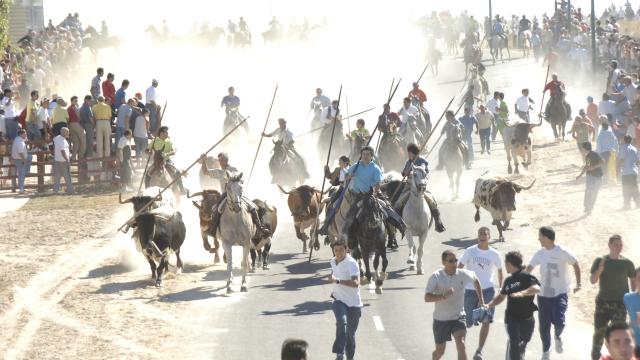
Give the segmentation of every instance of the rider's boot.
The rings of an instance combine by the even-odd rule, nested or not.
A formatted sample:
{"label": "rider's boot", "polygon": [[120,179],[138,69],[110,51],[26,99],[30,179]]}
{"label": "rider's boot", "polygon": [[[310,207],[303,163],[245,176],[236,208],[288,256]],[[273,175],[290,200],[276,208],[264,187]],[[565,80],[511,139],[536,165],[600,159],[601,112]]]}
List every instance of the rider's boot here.
{"label": "rider's boot", "polygon": [[211,223],[209,227],[208,232],[211,236],[216,237],[217,229],[219,224],[220,218],[220,213],[216,206],[214,209],[211,218]]}
{"label": "rider's boot", "polygon": [[256,208],[253,207],[249,209],[252,219],[253,222],[256,227],[256,235],[261,238],[270,236],[271,234],[271,230],[263,224],[258,213]]}
{"label": "rider's boot", "polygon": [[435,223],[435,230],[438,232],[443,232],[446,230],[444,226],[441,218],[441,214],[438,208],[437,203],[431,194],[425,194],[425,196],[424,197],[429,207],[430,211]]}

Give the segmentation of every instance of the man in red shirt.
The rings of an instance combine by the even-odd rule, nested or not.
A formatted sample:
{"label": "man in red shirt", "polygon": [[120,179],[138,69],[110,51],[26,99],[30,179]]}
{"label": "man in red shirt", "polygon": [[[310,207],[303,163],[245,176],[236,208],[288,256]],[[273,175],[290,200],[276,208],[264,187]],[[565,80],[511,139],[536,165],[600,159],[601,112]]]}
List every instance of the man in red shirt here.
{"label": "man in red shirt", "polygon": [[74,96],[70,98],[71,103],[67,110],[69,117],[69,127],[71,135],[71,156],[72,160],[85,158],[86,149],[86,134],[84,129],[80,122],[78,104],[78,96]]}
{"label": "man in red shirt", "polygon": [[107,78],[102,84],[102,94],[105,98],[105,103],[108,99],[109,104],[115,104],[115,95],[116,91],[114,83],[113,84],[114,78],[114,74],[112,73],[108,73]]}
{"label": "man in red shirt", "polygon": [[415,97],[419,100],[421,104],[427,101],[427,99],[426,95],[423,90],[419,89],[419,84],[416,82],[413,83],[413,88],[410,92],[408,97],[410,98]]}
{"label": "man in red shirt", "polygon": [[558,80],[558,76],[555,72],[552,75],[552,80],[546,84],[543,90],[543,95],[548,89],[550,93],[550,99],[547,103],[545,110],[545,114],[550,117],[550,111],[552,104],[556,101],[563,101],[562,95],[564,95],[564,84]]}

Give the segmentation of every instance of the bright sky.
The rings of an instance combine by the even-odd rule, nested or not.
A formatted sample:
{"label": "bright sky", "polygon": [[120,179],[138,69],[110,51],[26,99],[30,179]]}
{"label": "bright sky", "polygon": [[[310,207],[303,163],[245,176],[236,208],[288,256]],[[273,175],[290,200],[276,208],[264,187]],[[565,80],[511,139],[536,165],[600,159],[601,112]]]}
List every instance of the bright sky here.
{"label": "bright sky", "polygon": [[[488,0],[454,0],[443,2],[431,0],[393,0],[391,7],[387,1],[351,0],[324,0],[320,1],[292,0],[237,0],[224,2],[224,8],[219,1],[201,0],[135,0],[111,0],[106,7],[102,1],[90,0],[44,0],[45,19],[52,18],[57,24],[68,12],[79,12],[84,23],[99,26],[101,20],[106,20],[111,30],[121,35],[133,27],[143,28],[152,23],[160,24],[163,19],[167,19],[171,29],[189,30],[194,22],[206,20],[219,25],[224,25],[227,19],[242,16],[255,28],[263,27],[271,16],[275,15],[282,20],[294,20],[301,21],[306,16],[310,22],[318,22],[324,17],[344,20],[351,24],[362,21],[365,17],[374,21],[382,19],[394,21],[404,21],[403,17],[414,18],[435,10],[439,11],[449,9],[455,14],[463,10],[482,17],[488,15]],[[552,13],[554,1],[493,0],[493,13],[502,15],[521,14],[540,16],[544,12]],[[590,0],[575,0],[571,3],[587,12],[590,8]],[[597,0],[596,9],[599,14],[610,1]],[[619,6],[624,4],[626,0],[616,0],[612,2]],[[633,5],[636,10],[639,4],[635,0]],[[98,5],[101,11],[96,11]]]}

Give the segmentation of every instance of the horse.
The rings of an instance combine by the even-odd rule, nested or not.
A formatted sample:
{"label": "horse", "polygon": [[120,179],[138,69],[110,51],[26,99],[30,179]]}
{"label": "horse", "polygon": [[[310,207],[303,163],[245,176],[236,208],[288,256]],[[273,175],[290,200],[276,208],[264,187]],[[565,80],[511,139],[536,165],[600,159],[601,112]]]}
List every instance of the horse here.
{"label": "horse", "polygon": [[238,31],[234,34],[233,39],[233,45],[236,47],[243,47],[247,46],[251,47],[252,43],[251,42],[251,33],[244,31]]}
{"label": "horse", "polygon": [[[343,232],[343,226],[345,222],[346,218],[351,207],[357,200],[357,194],[349,190],[345,190],[342,200],[338,209],[335,210],[335,214],[328,229],[328,236],[330,243],[333,243],[342,236]],[[324,201],[328,202],[330,200],[326,198]],[[314,246],[319,246],[319,244],[314,244]],[[328,209],[325,214],[329,213]],[[324,221],[327,221],[326,217]]]}
{"label": "horse", "polygon": [[531,42],[532,34],[530,30],[524,30],[526,31],[522,31],[519,35],[520,44],[523,50],[523,57],[528,57],[531,51],[532,47]]}
{"label": "horse", "polygon": [[494,35],[489,38],[490,51],[494,65],[498,57],[498,53],[501,61],[504,63],[503,54],[503,49],[506,49],[508,54],[508,60],[511,60],[509,47],[508,46],[508,39],[506,35],[503,37],[496,35]]}
{"label": "horse", "polygon": [[402,137],[397,134],[396,125],[392,122],[389,126],[389,132],[384,135],[381,142],[379,151],[377,155],[385,172],[395,171],[400,172],[403,170],[405,154]]}
{"label": "horse", "polygon": [[305,175],[304,160],[300,158],[296,158],[283,144],[283,142],[279,140],[280,141],[273,141],[274,147],[272,156],[269,162],[269,167],[272,177],[272,184],[279,184],[294,188],[298,183],[302,184],[305,179]]}
{"label": "horse", "polygon": [[566,128],[566,124],[567,120],[571,118],[571,111],[569,105],[564,98],[564,93],[560,94],[557,94],[549,100],[551,103],[549,109],[548,120],[551,124],[556,142],[563,141],[565,140]]}
{"label": "horse", "polygon": [[[333,134],[333,141],[331,151],[330,165],[340,156],[347,153],[350,148],[350,144],[343,134],[343,125],[341,120],[337,118],[335,125],[335,130]],[[333,122],[328,124],[325,124],[318,139],[317,146],[320,164],[326,162],[329,149],[329,145],[331,141],[332,131],[334,129]]]}
{"label": "horse", "polygon": [[102,37],[93,26],[89,26],[84,30],[85,36],[82,40],[82,48],[88,48],[91,52],[93,59],[96,59],[100,49],[111,48],[119,48],[122,42],[122,38],[115,36]]}
{"label": "horse", "polygon": [[431,68],[431,72],[433,76],[437,76],[438,74],[438,69],[439,61],[442,60],[442,53],[436,48],[438,47],[432,46],[434,47],[429,47],[426,53],[426,59]]}
{"label": "horse", "polygon": [[203,40],[205,40],[205,42],[210,43],[213,47],[217,46],[220,39],[221,38],[223,38],[226,34],[225,30],[221,27],[220,26],[216,26],[210,30],[202,32],[200,35]]}
{"label": "horse", "polygon": [[458,134],[458,138],[447,141],[442,145],[444,153],[443,156],[444,164],[443,164],[449,178],[450,184],[450,188],[452,192],[452,199],[455,200],[458,198],[459,192],[460,179],[464,169],[464,157],[458,144],[460,141],[460,134]]}
{"label": "horse", "polygon": [[463,52],[465,67],[465,74],[468,74],[469,65],[472,65],[480,63],[482,59],[482,50],[478,45],[475,37],[466,37],[461,44],[461,47],[463,47]]}
{"label": "horse", "polygon": [[349,158],[354,160],[359,158],[360,153],[362,148],[367,145],[366,144],[368,139],[363,136],[364,135],[358,134],[356,136],[351,138],[350,142],[351,148],[349,155]]}
{"label": "horse", "polygon": [[[153,157],[152,164],[147,172],[148,180],[145,185],[147,187],[158,186],[156,187],[164,188],[173,182],[173,175],[167,169],[164,153],[161,151],[153,150]],[[171,185],[171,189],[176,199],[180,199],[181,191],[176,181]]]}
{"label": "horse", "polygon": [[[407,262],[410,266],[410,270],[414,270],[417,265],[417,275],[423,275],[422,261],[424,244],[433,221],[429,208],[424,196],[426,190],[427,176],[426,168],[413,165],[408,180],[408,184],[410,187],[409,196],[403,210],[402,216],[407,228],[405,235],[407,239],[409,247],[409,254]],[[416,246],[413,237],[418,236],[418,245]],[[417,253],[417,264],[415,257]]]}
{"label": "horse", "polygon": [[[243,120],[242,116],[239,112],[238,106],[229,107],[223,123],[223,134],[227,134]],[[245,121],[241,127],[245,132],[239,131],[234,132],[234,136],[238,138],[246,138],[244,135],[249,132],[248,123]]]}
{"label": "horse", "polygon": [[446,26],[444,33],[444,40],[445,46],[447,50],[448,55],[456,55],[459,53],[458,49],[459,33],[454,30],[452,26]]}
{"label": "horse", "polygon": [[411,143],[420,145],[423,144],[426,138],[423,132],[419,128],[417,124],[417,120],[413,117],[409,117],[406,124],[403,135],[404,143],[404,147]]}
{"label": "horse", "polygon": [[[357,194],[358,201],[362,201],[362,207],[351,229],[343,229],[343,233],[356,237],[360,248],[360,252],[365,265],[364,278],[362,283],[366,284],[370,282],[372,278],[370,267],[370,258],[373,253],[374,259],[373,264],[375,272],[375,282],[376,286],[375,290],[377,294],[382,294],[382,288],[383,282],[386,277],[386,271],[388,263],[385,244],[386,236],[386,229],[384,220],[385,216],[384,211],[380,206],[379,201],[376,197],[373,188],[368,192]],[[380,258],[382,258],[382,270],[379,274],[378,267]]]}
{"label": "horse", "polygon": [[233,292],[231,286],[233,282],[233,268],[232,245],[242,246],[243,250],[241,263],[242,275],[241,292],[247,292],[246,278],[249,267],[249,262],[248,258],[252,244],[252,239],[255,235],[256,229],[249,212],[242,203],[242,194],[243,190],[242,185],[242,173],[232,177],[227,171],[228,181],[225,188],[226,196],[226,205],[220,217],[219,225],[217,230],[216,237],[221,242],[227,262],[227,267],[228,279],[226,285],[226,291],[228,295]]}
{"label": "horse", "polygon": [[282,30],[279,28],[271,28],[268,30],[261,33],[265,45],[269,43],[269,42],[274,43],[278,42],[282,40],[284,35]]}

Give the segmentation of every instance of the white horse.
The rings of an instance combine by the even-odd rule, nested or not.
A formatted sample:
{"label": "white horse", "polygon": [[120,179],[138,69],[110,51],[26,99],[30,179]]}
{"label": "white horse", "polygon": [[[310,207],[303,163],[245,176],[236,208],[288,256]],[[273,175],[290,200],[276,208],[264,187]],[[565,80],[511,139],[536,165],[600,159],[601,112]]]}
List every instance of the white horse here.
{"label": "white horse", "polygon": [[354,195],[351,191],[347,189],[344,194],[342,201],[333,218],[332,222],[328,228],[329,238],[332,244],[333,243],[342,237],[343,226],[346,220],[347,215],[354,201]]}
{"label": "white horse", "polygon": [[[409,252],[409,256],[407,262],[410,266],[410,270],[414,270],[417,266],[417,274],[422,276],[423,272],[422,265],[423,247],[427,237],[428,231],[432,224],[432,217],[427,203],[425,199],[425,194],[427,179],[427,175],[426,170],[422,167],[412,166],[411,172],[408,178],[408,183],[410,186],[407,202],[403,210],[403,219],[407,226],[405,234],[408,242]],[[414,236],[418,237],[419,241],[417,247],[414,241]],[[417,252],[417,265],[415,257]]]}
{"label": "white horse", "polygon": [[251,239],[257,230],[253,223],[251,215],[243,203],[242,173],[232,177],[227,171],[228,182],[225,187],[226,197],[226,205],[221,215],[217,233],[217,237],[221,242],[227,261],[227,270],[228,274],[227,289],[227,294],[232,293],[231,286],[233,282],[233,266],[232,245],[243,246],[243,252],[241,265],[242,271],[242,277],[241,292],[247,292],[246,279],[249,266],[249,256],[251,245]]}

